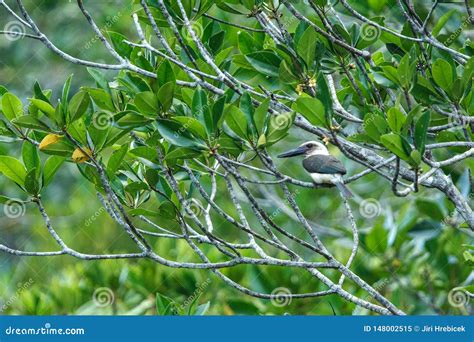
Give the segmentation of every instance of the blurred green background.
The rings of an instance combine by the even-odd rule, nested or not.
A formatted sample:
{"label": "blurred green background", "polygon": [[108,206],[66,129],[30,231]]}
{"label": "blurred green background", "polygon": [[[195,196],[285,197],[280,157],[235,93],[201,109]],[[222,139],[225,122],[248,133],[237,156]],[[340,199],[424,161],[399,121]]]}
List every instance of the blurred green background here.
{"label": "blurred green background", "polygon": [[[192,307],[199,303],[201,312],[208,307],[206,314],[276,314],[331,315],[364,314],[368,313],[334,296],[279,303],[248,297],[228,287],[208,271],[182,270],[167,268],[146,260],[82,261],[67,256],[42,258],[16,257],[0,253],[0,312],[6,314],[157,314],[156,295],[160,293],[174,301],[179,313],[196,313]],[[352,270],[409,314],[470,314],[469,308],[452,306],[447,299],[450,290],[472,280],[472,268],[466,265],[463,257],[464,245],[472,244],[472,239],[458,228],[452,205],[436,191],[424,189],[418,194],[399,199],[393,196],[388,182],[375,175],[369,175],[350,185],[357,197],[351,202],[361,233],[361,247]],[[42,198],[59,234],[78,251],[92,253],[133,252],[135,248],[126,235],[106,214],[96,196],[93,186],[80,177],[76,166],[64,167]],[[41,43],[25,38],[10,41],[0,35],[0,83],[24,99],[28,97],[35,80],[58,97],[65,78],[74,73],[73,87],[94,85],[85,68],[66,62],[49,51]],[[39,26],[57,46],[74,56],[95,61],[113,61],[93,34],[74,1],[48,1],[26,2]],[[302,209],[329,248],[342,261],[350,254],[351,238],[348,222],[344,222],[344,208],[338,196],[332,190],[292,189]],[[283,288],[302,293],[327,289],[302,270],[241,266],[223,271],[231,278],[256,290],[270,293]],[[0,242],[19,249],[35,251],[52,250],[56,248],[34,206],[27,206],[18,218],[8,218],[0,210]],[[131,25],[129,1],[87,1],[86,6],[101,26],[136,39]],[[292,232],[301,229],[292,215],[286,203],[279,201],[280,195],[275,186],[265,186],[256,193],[268,212],[274,212],[276,222]],[[170,240],[153,240],[154,246],[163,256],[191,260],[189,249],[183,243]],[[466,196],[470,194],[467,169],[473,168],[474,160],[469,160],[447,171]],[[369,1],[360,1],[360,11],[372,15],[384,15],[393,4],[389,1]],[[271,149],[270,154],[276,154],[287,146],[294,146],[307,137],[295,128],[289,137]],[[307,180],[299,165],[281,164],[280,170],[297,178]],[[0,177],[0,193],[12,197],[20,197],[18,190]],[[349,283],[345,287],[349,292],[369,300],[366,294]],[[345,159],[349,176],[364,169]],[[455,30],[462,17],[453,16],[447,29]],[[0,154],[11,153],[12,144],[0,143]],[[0,28],[14,19],[1,11]],[[216,228],[222,235],[230,228],[223,224]],[[218,195],[221,201],[230,204],[225,194]],[[159,297],[158,303],[168,302],[167,298]]]}

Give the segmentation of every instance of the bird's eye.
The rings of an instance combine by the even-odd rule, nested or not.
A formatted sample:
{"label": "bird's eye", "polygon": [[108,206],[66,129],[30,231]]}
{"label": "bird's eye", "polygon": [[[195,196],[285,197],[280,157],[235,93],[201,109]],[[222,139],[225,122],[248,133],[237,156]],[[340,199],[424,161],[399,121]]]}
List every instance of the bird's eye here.
{"label": "bird's eye", "polygon": [[315,145],[311,144],[308,144],[306,146],[309,148],[311,148]]}

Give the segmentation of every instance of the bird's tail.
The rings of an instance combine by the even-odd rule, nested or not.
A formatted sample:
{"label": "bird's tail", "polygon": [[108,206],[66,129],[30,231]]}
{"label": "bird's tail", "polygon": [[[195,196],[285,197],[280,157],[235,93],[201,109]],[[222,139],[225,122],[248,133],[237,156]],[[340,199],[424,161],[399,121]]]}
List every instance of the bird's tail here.
{"label": "bird's tail", "polygon": [[338,189],[345,198],[349,198],[353,197],[353,195],[352,193],[345,184],[341,181],[339,181],[335,182],[335,184]]}

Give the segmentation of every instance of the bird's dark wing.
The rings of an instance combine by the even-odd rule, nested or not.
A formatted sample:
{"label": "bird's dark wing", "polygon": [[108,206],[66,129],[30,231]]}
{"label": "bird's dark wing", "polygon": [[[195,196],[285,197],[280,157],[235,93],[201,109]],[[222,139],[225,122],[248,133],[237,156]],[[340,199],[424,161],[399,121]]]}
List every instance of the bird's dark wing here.
{"label": "bird's dark wing", "polygon": [[331,155],[314,155],[308,157],[303,160],[303,166],[307,172],[311,173],[332,174],[345,174],[346,170],[344,166],[338,159]]}

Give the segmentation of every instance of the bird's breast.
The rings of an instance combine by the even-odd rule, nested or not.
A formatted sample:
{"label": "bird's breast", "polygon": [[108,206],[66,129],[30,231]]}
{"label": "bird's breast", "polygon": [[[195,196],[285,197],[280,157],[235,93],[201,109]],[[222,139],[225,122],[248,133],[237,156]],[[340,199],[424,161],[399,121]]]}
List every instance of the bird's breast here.
{"label": "bird's breast", "polygon": [[340,178],[340,175],[331,174],[311,173],[310,174],[311,178],[312,178],[314,183],[319,184],[332,184]]}

